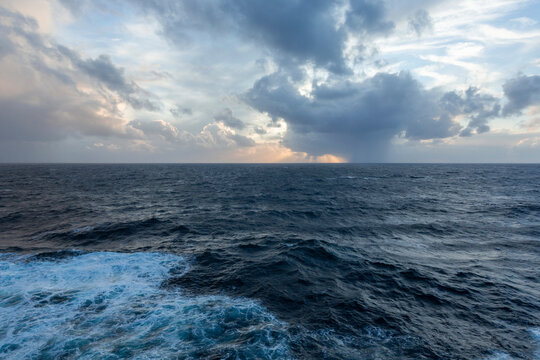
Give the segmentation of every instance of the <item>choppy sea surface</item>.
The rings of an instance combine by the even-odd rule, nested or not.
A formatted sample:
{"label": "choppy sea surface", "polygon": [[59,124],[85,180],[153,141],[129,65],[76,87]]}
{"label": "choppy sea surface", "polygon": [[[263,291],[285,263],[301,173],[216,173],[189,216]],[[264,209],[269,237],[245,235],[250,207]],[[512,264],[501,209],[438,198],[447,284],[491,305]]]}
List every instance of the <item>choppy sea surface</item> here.
{"label": "choppy sea surface", "polygon": [[51,165],[0,165],[0,359],[504,359],[540,359],[540,165]]}

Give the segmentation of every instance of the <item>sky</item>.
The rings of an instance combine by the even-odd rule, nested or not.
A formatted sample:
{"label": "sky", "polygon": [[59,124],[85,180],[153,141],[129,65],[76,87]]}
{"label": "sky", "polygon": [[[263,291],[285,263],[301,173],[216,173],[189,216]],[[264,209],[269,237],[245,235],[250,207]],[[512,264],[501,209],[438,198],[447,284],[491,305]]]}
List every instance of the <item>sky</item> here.
{"label": "sky", "polygon": [[229,162],[454,162],[540,163],[540,0],[195,0],[0,0],[0,162]]}

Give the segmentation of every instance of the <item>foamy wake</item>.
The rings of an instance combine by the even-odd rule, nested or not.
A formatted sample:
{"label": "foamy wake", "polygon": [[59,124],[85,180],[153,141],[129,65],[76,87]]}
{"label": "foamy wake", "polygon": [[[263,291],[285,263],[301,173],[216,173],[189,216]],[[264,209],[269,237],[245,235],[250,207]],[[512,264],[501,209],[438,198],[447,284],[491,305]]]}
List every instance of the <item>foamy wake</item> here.
{"label": "foamy wake", "polygon": [[124,358],[148,359],[157,358],[252,358],[275,359],[289,358],[289,337],[286,326],[260,305],[248,299],[219,296],[185,296],[178,291],[161,287],[162,282],[172,273],[177,276],[188,270],[188,263],[181,257],[169,254],[151,253],[117,253],[101,252],[75,255],[62,259],[41,259],[29,256],[0,255],[0,356],[17,359],[30,358],[79,358],[86,359],[105,358],[109,359]]}

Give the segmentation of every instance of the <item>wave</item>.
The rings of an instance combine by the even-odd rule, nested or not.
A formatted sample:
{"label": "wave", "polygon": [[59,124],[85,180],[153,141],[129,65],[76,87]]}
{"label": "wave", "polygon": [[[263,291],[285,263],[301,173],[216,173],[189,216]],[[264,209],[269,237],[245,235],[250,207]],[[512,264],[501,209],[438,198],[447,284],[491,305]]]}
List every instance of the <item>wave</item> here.
{"label": "wave", "polygon": [[38,256],[2,254],[0,258],[0,355],[12,358],[143,358],[147,359],[180,358],[188,359],[209,358],[241,358],[290,359],[289,338],[286,325],[253,300],[216,295],[212,296],[186,296],[179,290],[166,289],[160,285],[169,275],[180,276],[190,269],[183,257],[160,253],[111,253],[107,252],[83,253],[65,251]]}

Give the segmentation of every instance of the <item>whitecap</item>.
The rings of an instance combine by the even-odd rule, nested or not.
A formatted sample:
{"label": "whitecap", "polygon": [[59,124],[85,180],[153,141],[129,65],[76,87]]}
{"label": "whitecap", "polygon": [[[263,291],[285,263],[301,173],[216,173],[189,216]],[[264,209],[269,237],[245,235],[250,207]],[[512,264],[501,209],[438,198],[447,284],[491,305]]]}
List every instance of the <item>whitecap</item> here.
{"label": "whitecap", "polygon": [[95,252],[49,261],[30,256],[0,255],[0,355],[15,359],[34,358],[71,358],[92,359],[101,358],[114,359],[118,358],[153,359],[180,358],[189,359],[215,357],[278,359],[290,358],[287,325],[274,317],[269,311],[253,300],[223,296],[186,296],[178,290],[163,288],[162,283],[171,274],[177,275],[188,271],[189,266],[184,258],[170,254],[152,253],[123,253]]}
{"label": "whitecap", "polygon": [[94,229],[93,228],[92,226],[83,226],[85,227],[76,228],[72,229],[72,233],[76,234],[81,233],[88,232]]}

